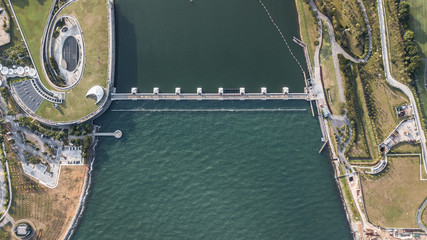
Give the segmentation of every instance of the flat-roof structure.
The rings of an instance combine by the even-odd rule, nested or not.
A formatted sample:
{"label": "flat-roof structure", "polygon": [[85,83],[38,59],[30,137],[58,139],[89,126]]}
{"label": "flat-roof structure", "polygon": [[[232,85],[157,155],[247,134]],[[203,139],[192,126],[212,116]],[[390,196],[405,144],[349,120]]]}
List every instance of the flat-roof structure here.
{"label": "flat-roof structure", "polygon": [[18,97],[22,103],[24,103],[31,111],[36,112],[42,103],[44,99],[37,91],[33,86],[30,79],[26,81],[19,82],[17,83],[13,83],[11,86]]}

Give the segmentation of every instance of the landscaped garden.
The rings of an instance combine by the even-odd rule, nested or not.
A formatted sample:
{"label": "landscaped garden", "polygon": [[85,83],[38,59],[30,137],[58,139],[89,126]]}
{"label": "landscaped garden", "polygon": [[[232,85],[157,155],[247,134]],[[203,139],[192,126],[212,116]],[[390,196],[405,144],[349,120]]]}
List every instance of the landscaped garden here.
{"label": "landscaped garden", "polygon": [[[46,119],[56,121],[68,121],[77,120],[86,116],[93,112],[99,107],[93,99],[87,98],[85,96],[88,90],[95,85],[99,85],[105,88],[107,87],[109,54],[108,53],[109,42],[108,31],[108,21],[107,0],[80,0],[65,7],[58,17],[65,15],[70,15],[77,19],[84,33],[85,57],[85,63],[83,75],[80,81],[73,89],[66,91],[65,100],[62,105],[55,107],[54,104],[44,100],[36,114]],[[49,11],[52,3],[46,0],[30,1],[13,0],[14,8],[23,31],[35,63],[43,84],[48,88],[52,89],[45,79],[41,67],[40,55],[41,45],[41,40]]]}

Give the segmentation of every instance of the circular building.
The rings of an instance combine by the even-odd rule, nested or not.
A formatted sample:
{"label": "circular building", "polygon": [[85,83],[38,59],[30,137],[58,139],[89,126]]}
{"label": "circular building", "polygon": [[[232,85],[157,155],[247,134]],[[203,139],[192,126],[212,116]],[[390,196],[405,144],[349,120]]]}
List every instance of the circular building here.
{"label": "circular building", "polygon": [[24,68],[20,66],[20,67],[17,68],[17,74],[21,75],[25,73],[25,72]]}
{"label": "circular building", "polygon": [[35,230],[34,224],[30,221],[26,219],[22,220],[20,220],[16,222],[12,228],[12,234],[13,234],[15,238],[24,240],[31,239],[34,237],[36,229]]}
{"label": "circular building", "polygon": [[1,70],[1,74],[3,75],[7,75],[9,71],[10,70],[6,67],[3,67]]}
{"label": "circular building", "polygon": [[31,70],[30,68],[28,72],[29,76],[33,77],[36,76],[36,70],[31,68]]}

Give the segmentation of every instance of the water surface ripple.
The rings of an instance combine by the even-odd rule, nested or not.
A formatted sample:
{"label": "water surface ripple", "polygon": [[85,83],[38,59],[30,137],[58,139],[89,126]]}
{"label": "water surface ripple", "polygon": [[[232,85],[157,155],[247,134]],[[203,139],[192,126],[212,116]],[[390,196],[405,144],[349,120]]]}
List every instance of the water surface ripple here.
{"label": "water surface ripple", "polygon": [[[318,154],[321,135],[316,118],[311,117],[311,111],[283,112],[123,112],[118,113],[110,111],[98,121],[104,132],[119,129],[124,132],[124,138],[118,140],[111,138],[100,138],[94,167],[93,184],[86,211],[73,239],[193,239],[312,239],[315,233],[315,239],[350,239],[348,227],[334,180],[330,162],[327,156]],[[295,104],[278,101],[276,107],[308,108],[308,104],[300,102]],[[227,107],[238,103],[221,103]],[[167,103],[159,102],[160,106],[169,107]],[[261,106],[264,102],[256,102],[252,104]]]}

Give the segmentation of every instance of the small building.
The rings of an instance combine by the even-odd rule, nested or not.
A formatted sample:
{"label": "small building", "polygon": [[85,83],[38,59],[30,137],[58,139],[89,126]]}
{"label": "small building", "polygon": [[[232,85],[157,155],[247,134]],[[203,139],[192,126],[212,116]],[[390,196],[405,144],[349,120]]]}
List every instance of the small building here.
{"label": "small building", "polygon": [[138,89],[136,87],[132,87],[134,88],[131,88],[131,94],[136,95],[138,93]]}
{"label": "small building", "polygon": [[261,90],[262,95],[263,94],[267,94],[267,88],[266,87],[262,87]]}
{"label": "small building", "polygon": [[287,87],[283,87],[282,91],[284,95],[285,94],[288,94],[289,92],[289,88]]}
{"label": "small building", "polygon": [[245,93],[245,88],[242,88],[241,86],[240,91],[240,95],[244,95]]}
{"label": "small building", "polygon": [[327,108],[324,106],[320,108],[322,109],[321,110],[324,118],[328,118],[329,117],[329,113]]}
{"label": "small building", "polygon": [[395,108],[396,112],[396,115],[400,118],[407,118],[411,117],[414,113],[411,105],[404,104],[406,105],[399,106]]}
{"label": "small building", "polygon": [[203,91],[202,88],[197,88],[197,94],[200,95],[204,92]]}
{"label": "small building", "polygon": [[159,89],[160,88],[157,87],[153,88],[153,93],[154,95],[158,95],[159,93]]}
{"label": "small building", "polygon": [[219,88],[218,89],[218,95],[223,95],[224,91],[225,90],[221,87]]}
{"label": "small building", "polygon": [[3,13],[4,9],[2,8],[0,8],[0,14]]}
{"label": "small building", "polygon": [[26,237],[30,235],[32,231],[32,229],[29,224],[25,223],[21,223],[15,228],[15,232],[18,237],[22,238]]}
{"label": "small building", "polygon": [[181,93],[181,88],[175,88],[175,93],[176,95],[180,95]]}
{"label": "small building", "polygon": [[92,96],[94,96],[96,99],[96,104],[98,104],[102,99],[104,95],[104,91],[102,87],[100,86],[95,86],[93,87],[87,92],[85,97]]}
{"label": "small building", "polygon": [[8,75],[9,71],[9,69],[7,67],[3,66],[1,70],[1,74],[4,75]]}

